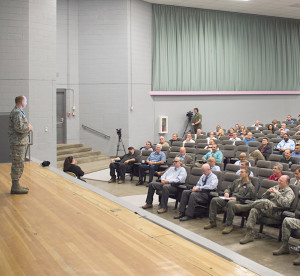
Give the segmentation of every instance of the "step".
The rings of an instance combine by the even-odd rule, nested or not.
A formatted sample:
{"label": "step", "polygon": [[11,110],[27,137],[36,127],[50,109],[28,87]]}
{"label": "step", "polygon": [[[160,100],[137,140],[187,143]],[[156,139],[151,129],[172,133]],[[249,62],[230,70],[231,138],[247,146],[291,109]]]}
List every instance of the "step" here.
{"label": "step", "polygon": [[77,143],[73,144],[57,144],[57,151],[67,149],[81,147],[85,146],[84,145],[80,143]]}
{"label": "step", "polygon": [[84,152],[91,152],[92,150],[92,148],[90,147],[76,147],[78,148],[73,148],[65,149],[57,151],[57,156],[69,154],[67,155],[74,155],[75,153]]}
{"label": "step", "polygon": [[[78,158],[90,156],[101,155],[101,151],[88,151],[86,152],[78,152],[71,155],[72,156],[77,160]],[[57,161],[63,161],[69,156],[70,156],[69,152],[68,154],[58,155],[57,157]]]}

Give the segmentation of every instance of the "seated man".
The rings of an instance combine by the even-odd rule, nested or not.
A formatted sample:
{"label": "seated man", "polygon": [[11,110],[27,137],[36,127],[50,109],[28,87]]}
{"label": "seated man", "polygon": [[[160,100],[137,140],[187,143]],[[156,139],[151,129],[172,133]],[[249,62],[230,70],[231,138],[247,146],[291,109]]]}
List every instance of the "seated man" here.
{"label": "seated man", "polygon": [[212,147],[212,151],[207,153],[202,157],[202,161],[203,163],[207,163],[207,161],[210,157],[214,157],[216,160],[216,162],[222,162],[223,160],[223,153],[219,150],[218,149],[217,144],[213,144]]}
{"label": "seated man", "polygon": [[235,124],[235,126],[234,131],[238,133],[239,135],[240,129],[240,128],[239,124]]}
{"label": "seated man", "polygon": [[245,141],[247,146],[248,146],[249,142],[252,141],[256,141],[253,137],[253,136],[252,132],[248,132],[247,137],[243,140]]}
{"label": "seated man", "polygon": [[207,144],[211,143],[210,142],[210,140],[217,140],[216,136],[215,138],[215,133],[214,132],[210,132],[209,135],[209,137],[205,139],[207,139]]}
{"label": "seated man", "polygon": [[177,133],[173,133],[172,138],[173,139],[169,140],[169,145],[172,146],[174,141],[180,141],[178,137],[178,134]]}
{"label": "seated man", "polygon": [[169,146],[168,142],[166,142],[164,137],[162,136],[160,136],[160,140],[159,144],[161,144],[163,148],[163,146],[169,147]]}
{"label": "seated man", "polygon": [[185,147],[181,147],[180,149],[180,153],[175,157],[180,157],[183,166],[190,165],[194,163],[194,161],[191,155],[190,154],[186,154],[186,149]]}
{"label": "seated man", "polygon": [[282,123],[281,126],[282,127],[278,130],[284,130],[286,132],[290,130],[287,128],[285,123]]}
{"label": "seated man", "polygon": [[160,166],[166,162],[166,158],[165,153],[161,151],[162,146],[159,143],[158,145],[157,143],[155,152],[152,152],[149,156],[146,161],[147,164],[140,164],[139,167],[139,180],[137,184],[135,185],[143,185],[143,180],[145,173],[146,170],[149,170],[149,183],[152,182],[154,174],[154,172],[158,170]]}
{"label": "seated man", "polygon": [[270,144],[267,142],[269,141],[267,137],[264,137],[262,140],[262,145],[258,147],[258,149],[250,153],[250,157],[248,158],[255,160],[255,161],[262,160],[268,160],[269,157],[272,152],[272,148]]}
{"label": "seated man", "polygon": [[[288,254],[290,253],[289,249],[289,245],[288,242],[291,235],[292,230],[300,230],[300,218],[299,213],[296,218],[292,218],[286,217],[283,222],[282,227],[282,243],[281,247],[277,250],[273,251],[273,255],[277,256],[279,255]],[[300,265],[300,256],[299,254],[298,258],[293,261],[293,264],[296,265]]]}
{"label": "seated man", "polygon": [[[209,143],[204,149],[209,149],[207,150],[212,151],[212,145],[217,143],[215,143],[215,140],[214,140],[210,140]],[[218,149],[219,151],[219,148]]]}
{"label": "seated man", "polygon": [[232,226],[235,213],[235,208],[236,204],[240,202],[240,200],[250,199],[254,199],[255,195],[255,189],[249,178],[250,171],[248,167],[241,169],[240,178],[233,181],[224,192],[224,198],[219,197],[215,197],[211,200],[209,210],[209,224],[205,225],[204,228],[205,230],[213,228],[217,226],[216,222],[216,218],[218,209],[221,209],[227,206],[226,226],[222,232],[224,234],[228,234],[233,231],[233,226]]}
{"label": "seated man", "polygon": [[247,160],[247,156],[245,152],[241,152],[239,157],[239,161],[238,159],[234,164],[235,165],[241,166],[241,162],[245,161],[249,162],[249,167],[251,167],[251,163]]}
{"label": "seated man", "polygon": [[237,132],[233,132],[232,137],[228,140],[233,141],[233,144],[234,146],[236,141],[240,141],[242,140],[238,137],[238,133]]}
{"label": "seated man", "polygon": [[197,131],[194,135],[194,140],[195,140],[201,137],[202,131],[201,129],[197,129]]}
{"label": "seated man", "polygon": [[195,142],[192,138],[192,134],[188,133],[186,138],[187,139],[183,141],[183,148],[185,145],[185,143],[195,143]]}
{"label": "seated man", "polygon": [[[235,173],[238,175],[240,175],[241,169],[245,168],[249,168],[249,164],[251,164],[247,161],[242,161],[240,167],[240,169]],[[250,169],[250,173],[249,176],[252,177],[254,176],[252,171]]]}
{"label": "seated man", "polygon": [[287,131],[281,130],[280,129],[280,134],[276,137],[279,138],[283,139],[283,137],[286,132]]}
{"label": "seated man", "polygon": [[[209,204],[209,193],[216,190],[218,185],[218,179],[216,175],[212,173],[208,164],[203,164],[202,169],[203,173],[198,182],[191,190],[184,190],[181,197],[179,211],[179,215],[175,216],[174,219],[180,219],[180,221],[186,221],[194,218],[195,205],[200,204]],[[187,204],[189,206],[186,208]]]}
{"label": "seated man", "polygon": [[300,144],[296,144],[295,149],[292,153],[291,156],[294,157],[298,157],[299,160],[297,161],[300,162]]}
{"label": "seated man", "polygon": [[280,161],[281,163],[285,163],[289,165],[289,167],[290,169],[293,164],[298,164],[298,163],[295,159],[291,158],[291,151],[290,149],[286,149],[284,153],[284,155],[281,159]]}
{"label": "seated man", "polygon": [[252,127],[256,127],[254,128],[257,130],[261,127],[263,126],[261,125],[260,124],[258,120],[256,120],[254,124],[253,123]]}
{"label": "seated man", "polygon": [[290,183],[291,184],[298,186],[300,186],[300,168],[297,168],[294,172],[295,177],[293,178],[291,178]]}
{"label": "seated man", "polygon": [[219,166],[217,165],[216,164],[216,159],[214,157],[210,157],[208,160],[208,164],[209,164],[211,170],[214,171],[219,171],[221,170]]}
{"label": "seated man", "polygon": [[146,204],[141,208],[145,209],[152,208],[153,197],[156,189],[158,191],[162,190],[162,195],[160,204],[160,208],[157,211],[159,214],[167,212],[167,206],[169,194],[176,191],[178,185],[185,183],[186,177],[187,177],[187,173],[185,168],[181,166],[181,160],[179,157],[175,157],[174,162],[174,166],[170,167],[161,177],[161,182],[151,182],[149,185],[148,192],[146,200]]}
{"label": "seated man", "polygon": [[267,179],[275,181],[279,182],[278,181],[282,175],[282,173],[283,165],[279,163],[275,163],[274,167],[273,168],[273,174]]}
{"label": "seated man", "polygon": [[294,124],[294,120],[292,119],[291,115],[287,115],[286,121],[291,122],[289,123]]}
{"label": "seated man", "polygon": [[293,151],[295,149],[295,145],[294,141],[289,138],[290,137],[289,134],[285,133],[283,136],[283,140],[278,143],[276,148],[280,152],[278,153],[282,153],[287,149],[289,149]]}
{"label": "seated man", "polygon": [[[119,178],[118,184],[120,184],[124,183],[125,179],[125,175],[126,171],[128,171],[132,169],[134,163],[139,162],[141,162],[140,157],[136,153],[133,147],[129,147],[128,150],[129,152],[120,158],[121,157],[118,157],[111,159],[110,168],[110,173],[111,179],[107,182],[110,183],[116,182],[116,177],[115,173],[117,170],[117,175],[118,173],[120,180]],[[120,162],[115,162],[118,161]]]}
{"label": "seated man", "polygon": [[238,204],[235,206],[237,211],[242,212],[246,212],[250,210],[246,225],[247,231],[245,237],[240,240],[240,244],[245,244],[254,241],[254,229],[257,221],[263,217],[268,217],[277,219],[281,219],[282,212],[275,209],[274,207],[290,207],[294,199],[295,195],[293,191],[289,186],[290,179],[288,175],[282,175],[278,181],[278,185],[270,188],[262,195],[262,199],[257,200],[252,203],[248,204]]}
{"label": "seated man", "polygon": [[142,153],[142,151],[147,150],[153,151],[152,144],[150,141],[147,141],[145,146],[140,148],[140,152]]}

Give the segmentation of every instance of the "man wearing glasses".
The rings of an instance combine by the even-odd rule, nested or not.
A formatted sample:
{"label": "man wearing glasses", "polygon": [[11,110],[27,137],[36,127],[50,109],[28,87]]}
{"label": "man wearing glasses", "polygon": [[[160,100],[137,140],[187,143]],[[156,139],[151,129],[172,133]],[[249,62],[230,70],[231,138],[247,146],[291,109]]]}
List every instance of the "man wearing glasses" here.
{"label": "man wearing glasses", "polygon": [[141,208],[146,209],[154,207],[152,204],[155,191],[162,191],[161,202],[158,210],[156,211],[160,214],[167,212],[167,206],[168,202],[169,194],[176,192],[178,185],[185,183],[187,175],[186,169],[182,166],[181,157],[175,157],[173,164],[161,177],[161,182],[151,182],[149,185],[148,192],[146,200],[146,204]]}

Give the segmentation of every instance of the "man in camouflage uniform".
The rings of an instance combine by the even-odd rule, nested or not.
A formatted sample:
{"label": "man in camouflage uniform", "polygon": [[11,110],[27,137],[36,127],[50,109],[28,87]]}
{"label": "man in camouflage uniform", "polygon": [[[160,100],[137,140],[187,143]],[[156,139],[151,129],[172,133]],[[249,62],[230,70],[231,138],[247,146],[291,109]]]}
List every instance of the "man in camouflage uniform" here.
{"label": "man in camouflage uniform", "polygon": [[240,241],[241,244],[245,244],[250,242],[254,240],[254,231],[253,231],[257,221],[263,217],[269,217],[277,219],[280,219],[282,212],[277,210],[274,210],[273,207],[290,207],[295,197],[293,190],[289,186],[290,178],[286,175],[282,175],[278,181],[278,185],[270,188],[262,195],[262,199],[257,200],[252,203],[243,205],[236,205],[236,210],[241,212],[245,212],[251,210],[248,217],[246,227],[247,225],[247,232],[244,238],[243,237]]}
{"label": "man in camouflage uniform", "polygon": [[[284,219],[282,226],[282,243],[281,247],[277,250],[273,251],[273,255],[277,255],[276,256],[285,254],[289,254],[289,247],[288,243],[291,233],[292,230],[300,230],[300,214],[298,214],[298,218],[288,218],[288,217]],[[300,256],[299,254],[298,258],[293,261],[293,264],[296,265],[300,265]],[[297,213],[296,212],[296,217],[297,217]]]}
{"label": "man in camouflage uniform", "polygon": [[25,96],[16,96],[15,101],[16,105],[11,112],[9,118],[9,122],[8,133],[11,152],[11,159],[12,163],[11,170],[11,177],[12,181],[11,194],[27,194],[29,188],[23,187],[19,184],[19,180],[22,175],[24,167],[24,163],[26,148],[29,142],[29,132],[33,130],[32,126],[27,120],[25,114],[23,110],[27,104],[27,100]]}
{"label": "man in camouflage uniform", "polygon": [[255,195],[255,189],[249,178],[250,170],[249,168],[242,168],[240,174],[240,178],[233,181],[224,192],[225,200],[219,197],[215,197],[211,200],[209,210],[209,220],[210,220],[209,224],[205,225],[203,229],[210,229],[216,227],[216,218],[218,209],[223,209],[226,205],[227,209],[226,226],[222,232],[224,234],[229,234],[233,229],[232,225],[235,213],[235,207],[237,203],[241,200],[250,199],[254,199]]}

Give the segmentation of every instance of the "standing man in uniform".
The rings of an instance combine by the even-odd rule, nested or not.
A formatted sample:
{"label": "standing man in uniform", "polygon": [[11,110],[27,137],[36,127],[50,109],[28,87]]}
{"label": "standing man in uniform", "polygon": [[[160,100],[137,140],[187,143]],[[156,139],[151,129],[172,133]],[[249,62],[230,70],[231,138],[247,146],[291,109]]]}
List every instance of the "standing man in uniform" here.
{"label": "standing man in uniform", "polygon": [[12,163],[11,170],[11,177],[12,181],[11,194],[27,194],[29,190],[27,187],[24,187],[19,184],[19,179],[21,178],[24,168],[24,163],[26,148],[29,142],[29,132],[34,130],[30,123],[28,123],[26,116],[23,110],[27,104],[27,100],[25,96],[22,95],[15,98],[15,103],[16,105],[11,112],[9,118],[9,122],[8,133],[11,152],[11,159]]}
{"label": "standing man in uniform", "polygon": [[195,114],[192,119],[192,124],[194,131],[194,133],[197,133],[197,129],[201,129],[202,127],[202,116],[199,112],[198,108],[194,108],[194,112]]}

